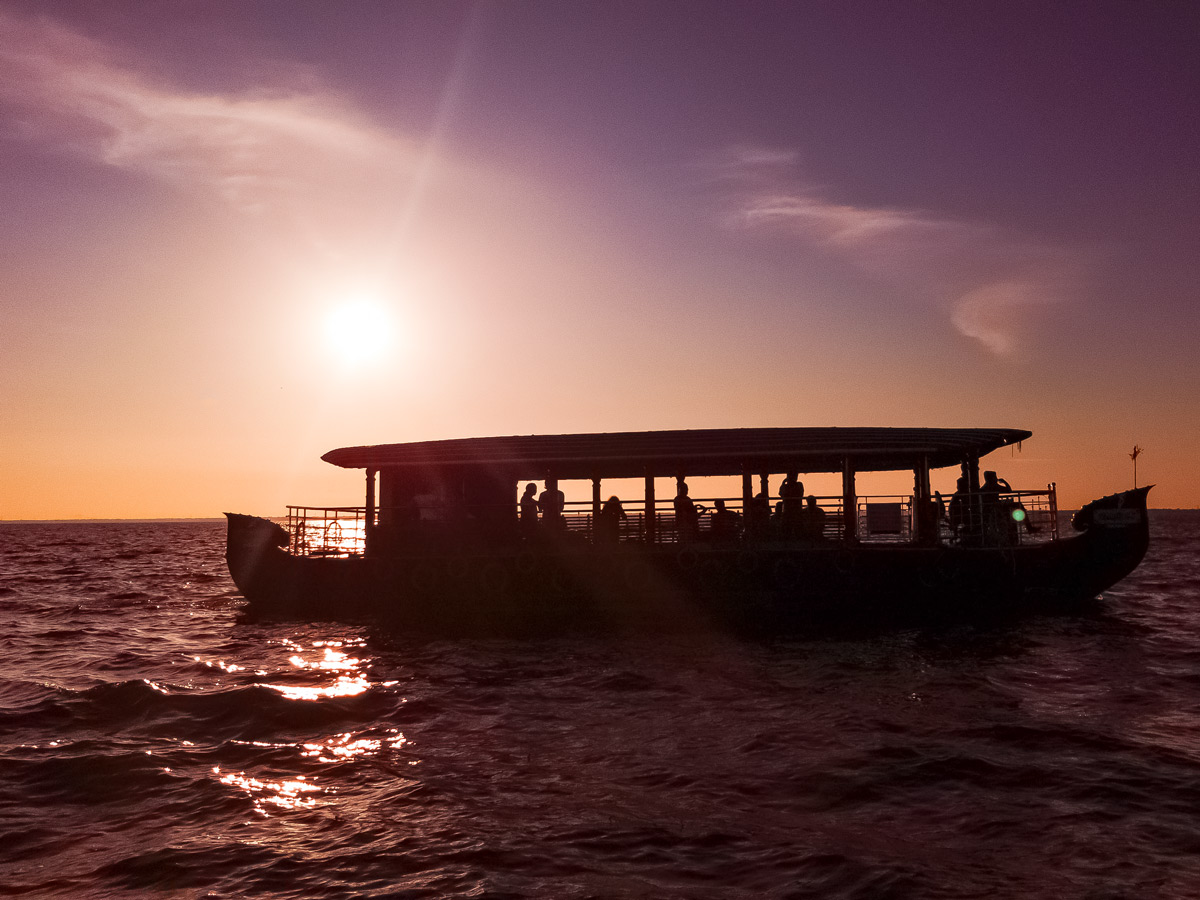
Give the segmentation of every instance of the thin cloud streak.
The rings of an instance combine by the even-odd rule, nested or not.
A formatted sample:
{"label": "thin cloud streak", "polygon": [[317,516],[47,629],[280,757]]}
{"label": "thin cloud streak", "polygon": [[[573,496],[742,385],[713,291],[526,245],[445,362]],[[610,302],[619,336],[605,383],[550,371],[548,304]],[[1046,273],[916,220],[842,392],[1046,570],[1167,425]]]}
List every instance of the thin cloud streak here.
{"label": "thin cloud streak", "polygon": [[299,197],[314,181],[334,181],[341,166],[370,163],[407,171],[417,156],[410,145],[370,125],[347,104],[334,95],[308,93],[230,97],[190,93],[148,79],[119,58],[115,50],[48,19],[25,19],[0,10],[0,100],[20,122],[21,137],[49,142],[97,162],[138,172],[183,188],[210,190],[241,213],[260,214]]}
{"label": "thin cloud streak", "polygon": [[801,241],[847,259],[862,271],[922,296],[933,296],[946,306],[951,324],[958,332],[998,356],[1012,356],[1019,350],[1022,326],[1038,306],[1057,302],[1068,288],[1068,262],[1060,251],[1032,244],[985,225],[938,216],[921,209],[861,206],[829,200],[822,189],[804,183],[795,173],[800,155],[790,151],[742,146],[706,166],[719,180],[732,188],[734,208],[728,224],[738,228],[783,230]]}

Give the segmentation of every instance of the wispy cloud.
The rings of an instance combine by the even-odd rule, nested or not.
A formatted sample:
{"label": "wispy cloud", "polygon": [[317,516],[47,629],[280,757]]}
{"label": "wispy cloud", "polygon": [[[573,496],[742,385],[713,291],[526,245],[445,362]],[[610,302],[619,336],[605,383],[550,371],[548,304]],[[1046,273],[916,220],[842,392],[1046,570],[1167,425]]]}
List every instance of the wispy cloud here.
{"label": "wispy cloud", "polygon": [[354,165],[380,165],[404,171],[416,165],[417,148],[371,125],[351,104],[329,92],[279,90],[232,96],[191,92],[147,76],[118,51],[48,18],[25,18],[0,9],[0,101],[20,137],[51,142],[57,147],[97,162],[134,171],[190,190],[211,191],[242,213],[262,213],[278,205],[290,203],[317,184],[337,184],[339,173]]}
{"label": "wispy cloud", "polygon": [[938,215],[922,209],[859,205],[831,200],[829,189],[810,184],[800,176],[800,154],[786,150],[740,146],[705,162],[703,168],[726,187],[734,205],[728,221],[732,227],[780,231],[845,259],[871,276],[923,297],[933,297],[944,304],[954,329],[998,356],[1010,355],[1017,351],[1022,324],[1036,307],[1057,301],[1061,297],[1069,268],[1064,253],[987,225]]}

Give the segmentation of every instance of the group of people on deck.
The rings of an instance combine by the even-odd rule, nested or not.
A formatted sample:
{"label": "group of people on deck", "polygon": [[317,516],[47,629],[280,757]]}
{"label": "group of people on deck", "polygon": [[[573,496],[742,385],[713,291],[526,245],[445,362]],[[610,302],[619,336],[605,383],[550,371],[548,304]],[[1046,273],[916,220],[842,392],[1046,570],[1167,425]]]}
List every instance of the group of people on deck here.
{"label": "group of people on deck", "polygon": [[[779,490],[779,497],[773,512],[766,490],[760,491],[746,507],[746,519],[743,524],[742,516],[726,507],[724,499],[715,500],[708,531],[705,536],[714,541],[736,540],[742,534],[755,539],[782,538],[814,542],[825,540],[826,511],[818,505],[815,495],[805,495],[803,484],[794,472],[787,475]],[[696,540],[702,535],[698,518],[707,511],[697,506],[689,499],[687,482],[681,478],[677,480],[677,495],[674,500],[675,526],[680,541]]]}
{"label": "group of people on deck", "polygon": [[[744,536],[758,539],[785,538],[813,541],[824,540],[826,514],[812,494],[805,497],[803,484],[793,472],[781,484],[779,498],[773,512],[765,489],[752,499],[743,516],[728,508],[724,499],[715,499],[711,511],[691,500],[687,483],[683,477],[677,478],[677,493],[673,501],[675,535],[680,542],[698,541],[702,538],[716,542],[733,542]],[[523,535],[528,541],[567,532],[567,521],[564,516],[565,498],[555,479],[549,478],[539,496],[536,483],[528,483],[520,499],[520,524]],[[619,543],[628,516],[619,498],[613,494],[601,507],[594,522],[594,539],[600,543]],[[707,527],[702,527],[702,517],[708,515]]]}
{"label": "group of people on deck", "polygon": [[[760,540],[781,539],[817,542],[825,540],[826,514],[813,495],[806,495],[796,472],[789,472],[781,485],[773,509],[765,487],[747,503],[743,515],[727,507],[724,499],[715,499],[712,511],[692,501],[686,479],[679,476],[673,504],[675,537],[679,542],[691,542],[703,539],[718,543],[733,542],[743,537]],[[945,505],[939,492],[931,501],[933,521],[946,520],[958,543],[968,546],[1004,546],[1017,543],[1020,524],[1028,531],[1036,531],[1019,502],[1003,497],[1014,489],[994,471],[985,471],[982,485],[972,491],[968,476],[959,477],[956,491]],[[526,540],[566,534],[565,497],[555,478],[548,478],[540,495],[535,483],[527,484],[520,499],[520,526]],[[618,544],[629,519],[619,498],[611,495],[594,518],[594,539],[599,543]],[[705,515],[708,519],[706,527],[701,526]]]}
{"label": "group of people on deck", "polygon": [[958,478],[955,492],[948,503],[947,516],[951,529],[960,544],[967,546],[1003,547],[1018,544],[1021,523],[1027,531],[1033,532],[1038,530],[1028,518],[1024,506],[1018,501],[1001,495],[1015,493],[1007,480],[998,477],[996,471],[984,471],[983,483],[972,492],[970,480],[966,474]]}
{"label": "group of people on deck", "polygon": [[520,521],[522,532],[527,539],[537,536],[543,530],[552,533],[561,533],[566,531],[567,525],[563,512],[565,507],[565,495],[558,487],[557,479],[550,478],[546,480],[546,486],[539,497],[536,484],[532,483],[527,484],[520,501]]}

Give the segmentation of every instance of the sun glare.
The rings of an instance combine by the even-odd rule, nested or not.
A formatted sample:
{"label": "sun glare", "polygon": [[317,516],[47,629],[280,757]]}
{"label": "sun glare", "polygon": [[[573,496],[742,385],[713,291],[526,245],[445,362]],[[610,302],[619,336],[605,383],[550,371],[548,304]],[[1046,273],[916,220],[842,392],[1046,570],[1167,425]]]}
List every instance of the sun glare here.
{"label": "sun glare", "polygon": [[380,361],[388,352],[394,344],[394,324],[392,315],[386,305],[376,298],[361,297],[346,301],[330,310],[324,321],[324,336],[327,349],[346,365],[357,365]]}

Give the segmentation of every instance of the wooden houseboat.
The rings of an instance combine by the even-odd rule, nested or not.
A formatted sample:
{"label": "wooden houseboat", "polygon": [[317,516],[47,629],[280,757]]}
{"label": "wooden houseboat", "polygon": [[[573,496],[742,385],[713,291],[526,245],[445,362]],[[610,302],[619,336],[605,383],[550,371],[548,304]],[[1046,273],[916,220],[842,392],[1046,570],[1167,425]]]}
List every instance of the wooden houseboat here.
{"label": "wooden houseboat", "polygon": [[[415,628],[486,633],[529,628],[674,628],[725,626],[772,630],[829,622],[875,625],[1070,609],[1092,600],[1137,567],[1149,545],[1145,487],[1094,500],[1075,516],[1073,536],[1061,535],[1054,483],[1040,490],[1013,490],[979,469],[982,456],[1030,438],[1029,431],[999,428],[760,428],[470,438],[335,449],[322,458],[331,464],[366,470],[364,505],[333,508],[289,507],[286,523],[228,512],[227,560],[234,581],[255,612],[310,618],[384,617]],[[883,471],[911,472],[913,489],[903,496],[860,496],[856,474]],[[834,496],[804,496],[800,475],[837,473],[841,490]],[[930,489],[930,471],[949,467],[961,470],[960,490],[948,498]],[[636,478],[640,496],[606,502],[605,481]],[[702,498],[687,489],[705,478],[736,486],[731,496]],[[565,503],[561,482],[590,484],[590,498]],[[675,498],[660,489],[674,480]]]}

